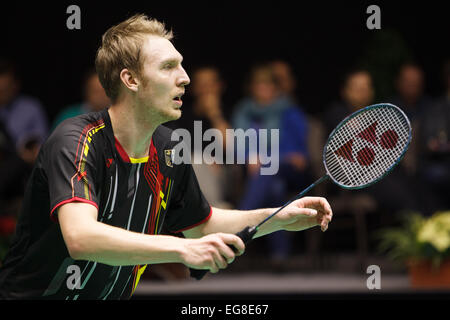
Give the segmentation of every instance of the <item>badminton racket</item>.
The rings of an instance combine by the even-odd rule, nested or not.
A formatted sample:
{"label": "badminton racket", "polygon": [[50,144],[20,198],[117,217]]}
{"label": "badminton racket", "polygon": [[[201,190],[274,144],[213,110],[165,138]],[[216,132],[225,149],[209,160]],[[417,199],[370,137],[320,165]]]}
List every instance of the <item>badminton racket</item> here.
{"label": "badminton racket", "polygon": [[[412,137],[410,121],[402,110],[394,105],[385,103],[368,106],[357,111],[343,119],[329,136],[323,150],[323,163],[326,171],[324,175],[255,226],[248,226],[236,234],[242,239],[245,244],[249,243],[258,230],[258,228],[294,201],[304,196],[313,188],[324,181],[330,179],[339,186],[345,189],[360,189],[370,186],[385,177],[400,162],[408,148]],[[208,270],[191,269],[191,276],[199,280],[206,274]]]}

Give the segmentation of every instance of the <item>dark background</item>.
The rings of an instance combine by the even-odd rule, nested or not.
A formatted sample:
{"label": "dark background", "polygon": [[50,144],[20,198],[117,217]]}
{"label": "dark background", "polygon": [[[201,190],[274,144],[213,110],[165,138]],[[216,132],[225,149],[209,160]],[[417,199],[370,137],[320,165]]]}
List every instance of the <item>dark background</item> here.
{"label": "dark background", "polygon": [[[218,65],[227,83],[228,112],[243,93],[243,83],[250,66],[257,61],[281,57],[291,63],[299,82],[298,95],[306,111],[313,113],[323,110],[327,104],[338,97],[340,80],[345,71],[356,64],[365,63],[375,71],[386,70],[375,83],[379,87],[384,86],[383,90],[378,90],[377,100],[385,99],[392,91],[393,76],[400,62],[406,59],[413,59],[424,68],[426,76],[426,92],[433,97],[443,93],[442,68],[445,59],[449,57],[449,28],[448,13],[443,2],[430,1],[414,3],[405,1],[379,2],[309,2],[301,1],[279,2],[214,1],[194,2],[151,1],[73,2],[17,2],[1,3],[0,24],[1,45],[0,55],[12,58],[17,62],[23,81],[23,91],[41,99],[51,120],[62,107],[81,100],[81,83],[85,69],[93,66],[95,54],[103,33],[111,26],[136,13],[145,13],[166,23],[175,33],[175,46],[184,55],[184,66],[188,72],[196,65],[207,63]],[[77,4],[81,9],[81,30],[70,30],[66,29],[67,7],[71,4]],[[369,30],[366,26],[367,15],[366,10],[370,4],[377,4],[381,10],[381,30]]]}

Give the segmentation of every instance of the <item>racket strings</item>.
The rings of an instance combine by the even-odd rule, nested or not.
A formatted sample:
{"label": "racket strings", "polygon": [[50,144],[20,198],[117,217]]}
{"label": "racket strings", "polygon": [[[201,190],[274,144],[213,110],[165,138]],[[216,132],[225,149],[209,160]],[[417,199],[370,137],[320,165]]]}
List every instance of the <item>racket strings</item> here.
{"label": "racket strings", "polygon": [[[331,148],[330,150],[332,158],[336,163],[331,162],[333,170],[330,170],[331,175],[338,181],[349,186],[355,186],[360,184],[364,179],[363,173],[355,166],[346,162],[354,163],[355,161],[353,155],[352,148],[354,144],[354,139],[361,131],[364,127],[364,124],[368,125],[367,121],[370,117],[359,119],[355,117],[349,120],[339,131],[335,133],[335,137],[331,142]],[[344,143],[345,154],[348,156],[344,158],[338,156],[333,150],[340,147],[339,146]],[[351,141],[351,143],[345,142],[346,140]]]}
{"label": "racket strings", "polygon": [[[389,144],[382,146],[385,150],[392,150],[392,152],[383,152],[382,157],[388,158],[389,163],[394,164],[402,153],[409,140],[409,135],[410,127],[408,122],[406,118],[400,113],[396,110],[391,108],[387,109],[382,108],[381,111],[384,115],[384,119],[387,119],[387,123],[381,131],[382,133],[381,139],[383,139],[387,140]],[[386,111],[389,110],[389,113]]]}
{"label": "racket strings", "polygon": [[341,184],[350,187],[358,187],[368,184],[384,175],[398,160],[403,153],[406,146],[408,144],[410,128],[409,123],[405,116],[395,108],[388,105],[381,106],[370,109],[360,113],[346,121],[343,125],[336,130],[325,149],[325,162],[328,172],[332,178]]}
{"label": "racket strings", "polygon": [[[396,150],[389,152],[380,148],[377,142],[374,149],[363,149],[366,150],[375,150],[378,158],[374,166],[368,166],[367,169],[370,169],[371,175],[368,175],[369,181],[361,181],[361,183],[367,183],[382,176],[392,165],[394,165],[403,152],[404,148],[407,143],[409,134],[409,126],[407,122],[403,122],[404,118],[403,115],[392,108],[379,108],[370,110],[368,121],[372,118],[380,118],[377,128],[377,132],[383,134],[387,132],[389,137],[390,130],[396,130],[394,132],[402,132],[404,136],[403,138],[403,142],[394,141],[393,134],[390,135],[392,140],[391,145],[396,146]],[[381,112],[381,117],[377,114]],[[402,122],[405,124],[402,127]]]}

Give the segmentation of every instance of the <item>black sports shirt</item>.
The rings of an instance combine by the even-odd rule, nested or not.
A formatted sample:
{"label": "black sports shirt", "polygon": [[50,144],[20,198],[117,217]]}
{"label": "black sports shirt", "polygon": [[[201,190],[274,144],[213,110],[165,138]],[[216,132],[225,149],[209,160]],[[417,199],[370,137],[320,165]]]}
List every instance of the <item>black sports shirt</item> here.
{"label": "black sports shirt", "polygon": [[[114,226],[145,234],[177,233],[205,222],[211,216],[211,208],[201,192],[194,172],[190,164],[172,164],[171,152],[176,143],[170,140],[171,130],[160,125],[153,135],[148,157],[140,159],[130,159],[114,136],[108,110],[83,115],[66,120],[58,126],[42,147],[27,187],[13,242],[0,270],[0,297],[10,299],[33,298],[68,299],[128,299],[134,291],[145,266],[111,266],[90,261],[73,260],[68,253],[57,220],[57,208],[66,203],[78,201],[91,204],[98,208],[98,221]],[[78,273],[80,281],[76,282]]]}

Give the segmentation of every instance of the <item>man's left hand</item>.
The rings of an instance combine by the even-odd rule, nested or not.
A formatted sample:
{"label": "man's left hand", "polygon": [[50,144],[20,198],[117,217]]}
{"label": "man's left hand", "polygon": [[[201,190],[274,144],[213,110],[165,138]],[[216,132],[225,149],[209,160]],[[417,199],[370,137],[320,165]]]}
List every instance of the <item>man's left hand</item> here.
{"label": "man's left hand", "polygon": [[332,219],[332,210],[330,205],[326,199],[322,197],[304,197],[293,202],[277,214],[274,218],[277,221],[273,221],[283,230],[290,231],[301,231],[316,226],[320,226],[322,231],[324,232],[328,229],[328,225]]}

